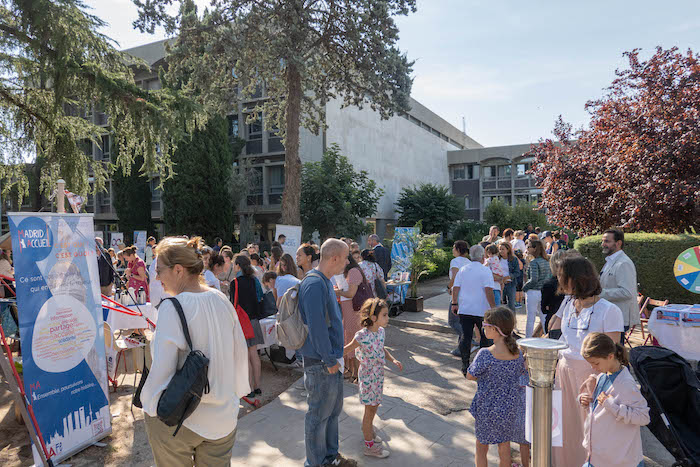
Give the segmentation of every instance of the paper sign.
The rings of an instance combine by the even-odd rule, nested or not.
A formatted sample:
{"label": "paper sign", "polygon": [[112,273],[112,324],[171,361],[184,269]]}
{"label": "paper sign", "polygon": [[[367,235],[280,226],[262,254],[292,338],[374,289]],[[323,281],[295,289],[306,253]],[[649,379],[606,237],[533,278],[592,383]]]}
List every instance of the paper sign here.
{"label": "paper sign", "polygon": [[286,237],[282,247],[284,253],[290,254],[294,259],[297,251],[301,243],[302,226],[296,226],[277,224],[276,227],[275,240],[279,240],[279,235],[283,235]]}
{"label": "paper sign", "polygon": [[[552,390],[552,446],[557,447],[563,447],[562,425],[561,423],[562,403],[562,394],[561,390]],[[526,409],[525,430],[526,440],[532,444],[532,425],[533,421],[532,416],[533,394],[533,390],[530,386],[526,386]]]}

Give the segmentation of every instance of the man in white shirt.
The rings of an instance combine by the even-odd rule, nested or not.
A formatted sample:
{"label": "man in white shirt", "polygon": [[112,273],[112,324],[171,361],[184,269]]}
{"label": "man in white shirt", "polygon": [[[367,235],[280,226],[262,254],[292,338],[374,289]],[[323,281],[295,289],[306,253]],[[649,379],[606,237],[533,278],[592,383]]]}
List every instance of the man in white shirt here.
{"label": "man in white shirt", "polygon": [[471,246],[469,253],[470,263],[462,267],[457,274],[452,290],[452,301],[451,312],[459,315],[462,326],[463,335],[459,345],[462,359],[462,373],[466,376],[469,365],[472,335],[474,324],[478,329],[481,337],[480,342],[480,347],[485,347],[489,345],[489,341],[482,330],[483,316],[488,309],[495,307],[494,290],[496,288],[491,270],[486,266],[482,264],[484,256],[484,248],[479,245]]}
{"label": "man in white shirt", "polygon": [[606,255],[605,262],[600,275],[600,279],[602,290],[601,297],[617,305],[622,312],[624,323],[624,331],[621,335],[621,343],[624,343],[624,336],[631,326],[640,324],[640,320],[637,299],[638,292],[636,266],[623,250],[624,244],[624,233],[616,229],[609,229],[603,234],[601,246],[602,252]]}

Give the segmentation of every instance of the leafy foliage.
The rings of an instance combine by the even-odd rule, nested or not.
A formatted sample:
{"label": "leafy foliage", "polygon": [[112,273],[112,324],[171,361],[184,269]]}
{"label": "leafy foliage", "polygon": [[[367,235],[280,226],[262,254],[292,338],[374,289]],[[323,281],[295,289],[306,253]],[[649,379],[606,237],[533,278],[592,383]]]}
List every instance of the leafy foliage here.
{"label": "leafy foliage", "polygon": [[173,157],[176,174],[164,183],[163,196],[163,215],[168,232],[182,234],[196,234],[202,236],[211,243],[214,237],[231,238],[233,227],[233,216],[234,208],[228,183],[231,179],[232,166],[234,157],[234,149],[229,141],[226,120],[220,117],[210,118],[204,129],[195,131],[190,141],[180,145]]}
{"label": "leafy foliage", "polygon": [[[700,235],[692,235],[688,234],[676,235],[649,233],[627,233],[625,237],[624,251],[632,260],[635,264],[637,272],[637,280],[640,285],[639,291],[646,296],[661,300],[667,299],[672,303],[684,303],[691,304],[698,303],[699,296],[684,289],[676,280],[674,274],[674,264],[677,257],[687,249],[700,245]],[[604,256],[601,250],[602,235],[584,237],[575,241],[574,247],[584,256],[590,259],[600,271],[604,264]]]}
{"label": "leafy foliage", "polygon": [[461,218],[464,213],[463,205],[455,196],[450,194],[448,187],[429,183],[403,189],[396,204],[400,226],[411,226],[421,221],[425,233],[447,233],[450,223]]}
{"label": "leafy foliage", "polygon": [[483,222],[470,219],[466,219],[457,221],[450,226],[450,232],[449,237],[452,242],[459,240],[464,240],[471,246],[479,243],[488,233],[490,225]]}
{"label": "leafy foliage", "polygon": [[427,280],[444,276],[449,275],[449,267],[450,263],[453,258],[451,247],[446,247],[442,248],[437,248],[429,252],[428,253],[431,262],[435,264],[435,269],[429,272],[427,275],[423,276],[422,280]]}
{"label": "leafy foliage", "polygon": [[154,227],[151,216],[151,196],[149,179],[139,173],[138,169],[143,163],[143,156],[136,156],[130,170],[129,175],[125,175],[118,171],[114,174],[112,183],[113,191],[113,204],[118,217],[120,230],[130,237],[135,230],[146,230],[150,234],[154,233]]}
{"label": "leafy foliage", "polygon": [[545,214],[537,210],[535,206],[523,203],[518,203],[514,208],[498,200],[494,200],[488,205],[484,211],[484,220],[487,225],[487,232],[490,225],[497,225],[502,233],[507,228],[511,228],[515,230],[524,229],[530,224],[535,227],[539,227],[545,230],[554,228],[555,227],[548,223]]}
{"label": "leafy foliage", "polygon": [[409,287],[409,298],[418,298],[418,282],[436,270],[438,266],[435,262],[436,251],[442,251],[437,248],[437,234],[431,234],[429,235],[421,233],[422,226],[420,222],[416,225],[416,231],[407,237],[410,244],[415,245],[411,256],[409,269],[411,281]]}
{"label": "leafy foliage", "polygon": [[675,48],[667,49],[657,48],[656,52],[648,61],[640,61],[638,48],[624,54],[629,63],[627,69],[615,71],[617,76],[604,97],[585,104],[592,117],[589,129],[573,132],[571,126],[558,119],[554,132],[561,145],[546,139],[528,153],[536,158],[532,171],[539,187],[543,189],[542,207],[554,223],[588,234],[618,225],[629,231],[650,231],[673,233],[697,229],[700,216],[700,166],[697,161],[700,150],[700,64],[692,50],[682,54]]}
{"label": "leafy foliage", "polygon": [[262,113],[265,128],[283,135],[286,152],[285,189],[282,204],[283,223],[299,225],[301,163],[299,157],[299,127],[303,126],[317,133],[323,125],[326,102],[340,98],[344,105],[369,106],[384,118],[408,110],[412,80],[410,76],[412,65],[397,47],[398,33],[393,17],[415,11],[415,0],[339,0],[328,2],[297,0],[217,0],[200,18],[192,0],[181,0],[179,13],[174,17],[167,12],[174,0],[134,0],[140,11],[135,27],[152,33],[159,24],[177,36],[167,58],[169,65],[166,80],[177,84],[182,91],[218,113],[229,111],[232,102],[249,100],[263,85],[270,99],[249,105],[246,110],[252,120]]}
{"label": "leafy foliage", "polygon": [[[137,169],[144,173],[157,173],[165,180],[172,172],[171,156],[179,139],[196,124],[195,107],[168,89],[148,91],[135,86],[130,66],[145,66],[144,62],[136,62],[115,49],[111,40],[97,31],[106,25],[102,20],[85,12],[83,2],[79,0],[0,0],[0,86],[0,173],[5,194],[16,186],[19,198],[27,194],[28,184],[22,170],[23,165],[35,158],[42,159],[41,188],[47,194],[52,191],[58,178],[64,178],[70,191],[85,195],[89,190],[89,176],[94,177],[94,191],[104,190],[104,182],[115,167],[128,174],[134,163],[135,154],[143,156],[143,161]],[[94,160],[81,149],[85,141],[101,144],[101,136],[107,132],[113,133],[120,155],[115,164]],[[104,128],[92,122],[92,110],[106,112],[108,126]]]}
{"label": "leafy foliage", "polygon": [[309,162],[304,164],[302,178],[301,209],[303,230],[309,234],[317,229],[322,239],[340,235],[352,237],[357,237],[369,231],[362,219],[375,214],[378,202],[384,192],[368,175],[366,171],[356,172],[347,158],[341,154],[339,146],[334,143],[324,154],[320,162]]}

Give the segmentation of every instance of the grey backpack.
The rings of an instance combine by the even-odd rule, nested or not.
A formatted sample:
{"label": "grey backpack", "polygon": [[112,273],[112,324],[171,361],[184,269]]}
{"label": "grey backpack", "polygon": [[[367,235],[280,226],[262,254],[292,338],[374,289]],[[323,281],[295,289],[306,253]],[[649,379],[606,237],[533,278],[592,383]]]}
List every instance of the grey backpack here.
{"label": "grey backpack", "polygon": [[[283,296],[279,305],[278,310],[276,323],[277,335],[278,340],[284,348],[294,350],[300,349],[304,344],[308,335],[308,327],[304,322],[299,309],[299,292],[302,281],[287,290]],[[327,309],[326,312],[326,322],[329,327],[330,323]],[[310,272],[306,275],[316,275],[320,277],[317,273]]]}

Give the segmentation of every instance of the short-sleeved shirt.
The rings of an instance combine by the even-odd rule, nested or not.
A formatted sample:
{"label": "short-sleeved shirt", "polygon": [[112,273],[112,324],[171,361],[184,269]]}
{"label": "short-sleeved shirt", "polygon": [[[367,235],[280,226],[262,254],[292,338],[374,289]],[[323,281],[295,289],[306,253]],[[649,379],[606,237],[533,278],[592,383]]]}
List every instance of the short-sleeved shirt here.
{"label": "short-sleeved shirt", "polygon": [[211,270],[207,269],[208,270],[205,270],[203,274],[206,284],[211,287],[218,289],[216,290],[221,290],[221,286],[220,281],[216,276]]}
{"label": "short-sleeved shirt", "polygon": [[450,263],[449,270],[449,277],[451,280],[453,276],[452,272],[452,269],[455,268],[459,271],[459,270],[470,262],[471,261],[467,258],[462,256],[458,256],[458,257],[453,258]]}
{"label": "short-sleeved shirt", "polygon": [[[363,278],[362,274],[358,268],[353,268],[348,272],[347,277],[342,274],[337,275],[333,277],[335,285],[341,290],[348,291],[350,285],[357,285],[359,286],[362,282]],[[341,302],[346,301],[353,300],[342,296],[340,298]]]}
{"label": "short-sleeved shirt", "polygon": [[483,317],[486,311],[490,308],[484,288],[496,289],[491,270],[486,266],[474,261],[470,261],[467,265],[463,266],[458,272],[454,283],[454,287],[459,287],[458,304],[458,314]]}
{"label": "short-sleeved shirt", "polygon": [[300,282],[301,280],[290,274],[285,275],[278,275],[275,281],[275,287],[277,294],[278,298],[283,296],[286,291],[294,286]]}
{"label": "short-sleeved shirt", "polygon": [[525,253],[526,249],[526,245],[524,241],[525,240],[517,239],[513,239],[515,240],[511,240],[511,244],[514,251],[518,250],[524,253]]}
{"label": "short-sleeved shirt", "polygon": [[588,334],[592,332],[623,332],[624,326],[622,312],[618,306],[604,299],[601,299],[591,307],[583,309],[577,316],[575,312],[574,300],[565,301],[559,309],[556,315],[561,319],[561,327],[562,335],[560,339],[564,341],[569,345],[568,349],[561,352],[568,357],[583,360],[580,353],[583,341]]}

